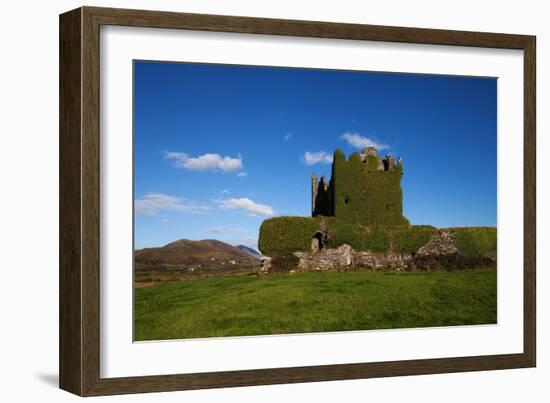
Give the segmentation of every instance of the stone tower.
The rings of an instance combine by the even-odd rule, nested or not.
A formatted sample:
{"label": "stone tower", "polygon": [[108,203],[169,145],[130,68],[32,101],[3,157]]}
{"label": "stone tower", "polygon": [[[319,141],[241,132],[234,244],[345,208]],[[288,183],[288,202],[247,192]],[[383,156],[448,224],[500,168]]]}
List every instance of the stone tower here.
{"label": "stone tower", "polygon": [[348,160],[341,150],[335,150],[332,168],[332,177],[328,183],[324,175],[319,181],[314,173],[312,177],[312,216],[333,216],[344,222],[367,225],[404,225],[409,223],[402,213],[402,196],[401,179],[403,172],[402,160],[398,159],[396,163],[389,154],[384,158],[379,157],[375,147],[367,147],[359,153],[353,153]]}
{"label": "stone tower", "polygon": [[315,216],[321,215],[324,216],[332,216],[333,212],[332,185],[327,181],[325,176],[322,176],[319,181],[315,174],[312,174],[312,215]]}

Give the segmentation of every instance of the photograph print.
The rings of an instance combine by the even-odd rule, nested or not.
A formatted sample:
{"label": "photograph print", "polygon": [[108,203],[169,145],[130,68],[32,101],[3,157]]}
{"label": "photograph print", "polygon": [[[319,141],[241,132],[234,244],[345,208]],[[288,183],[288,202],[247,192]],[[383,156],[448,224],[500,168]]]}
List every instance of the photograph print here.
{"label": "photograph print", "polygon": [[133,68],[134,202],[134,340],[139,341],[436,327],[494,325],[497,321],[497,78],[480,77],[169,62],[135,60]]}

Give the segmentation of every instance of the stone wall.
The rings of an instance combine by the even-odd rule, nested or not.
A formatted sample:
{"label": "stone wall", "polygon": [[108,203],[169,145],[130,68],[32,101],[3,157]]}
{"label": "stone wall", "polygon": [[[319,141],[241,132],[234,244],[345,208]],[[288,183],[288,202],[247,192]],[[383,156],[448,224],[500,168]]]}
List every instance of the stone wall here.
{"label": "stone wall", "polygon": [[349,245],[345,244],[335,249],[325,249],[317,251],[307,252],[297,252],[293,254],[299,259],[298,270],[305,271],[317,271],[343,269],[393,270],[406,269],[410,266],[413,257],[410,255],[391,252],[384,253],[368,251],[354,251]]}
{"label": "stone wall", "polygon": [[341,245],[340,247],[333,249],[322,249],[317,251],[307,252],[295,252],[294,254],[299,260],[298,269],[306,271],[317,270],[331,270],[341,268],[349,268],[353,266],[353,255],[352,257],[353,249],[348,245]]}
{"label": "stone wall", "polygon": [[413,260],[412,255],[394,252],[380,253],[365,251],[354,252],[354,267],[359,269],[380,270],[406,270],[411,268]]}
{"label": "stone wall", "polygon": [[333,186],[332,181],[327,181],[326,177],[323,175],[319,181],[315,174],[312,174],[312,217],[321,216],[333,216]]}
{"label": "stone wall", "polygon": [[393,251],[382,252],[368,251],[356,251],[349,244],[344,244],[336,248],[315,249],[305,252],[297,252],[293,254],[298,260],[296,271],[304,271],[348,270],[401,271],[424,270],[453,270],[476,266],[496,266],[496,257],[483,257],[476,259],[470,259],[464,256],[454,243],[453,234],[449,231],[437,231],[426,244],[413,253],[405,253]]}

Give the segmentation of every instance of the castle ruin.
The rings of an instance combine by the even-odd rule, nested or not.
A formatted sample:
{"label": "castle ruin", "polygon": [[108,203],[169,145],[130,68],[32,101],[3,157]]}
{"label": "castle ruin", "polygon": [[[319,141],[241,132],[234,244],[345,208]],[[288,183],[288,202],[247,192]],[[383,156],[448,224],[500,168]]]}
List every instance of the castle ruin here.
{"label": "castle ruin", "polygon": [[348,160],[341,150],[335,150],[332,166],[332,174],[329,182],[324,175],[319,179],[314,173],[312,177],[312,216],[332,216],[348,223],[370,225],[405,225],[409,222],[403,215],[401,179],[403,172],[403,166],[400,157],[396,162],[389,154],[384,158],[379,157],[375,147],[367,147],[359,153],[353,153]]}

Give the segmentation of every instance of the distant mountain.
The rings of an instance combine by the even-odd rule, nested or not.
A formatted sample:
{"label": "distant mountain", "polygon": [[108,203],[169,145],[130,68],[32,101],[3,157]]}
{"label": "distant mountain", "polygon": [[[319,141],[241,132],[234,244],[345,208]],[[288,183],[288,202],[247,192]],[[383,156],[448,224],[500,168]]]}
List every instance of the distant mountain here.
{"label": "distant mountain", "polygon": [[256,250],[252,248],[248,247],[244,245],[239,245],[235,247],[243,251],[256,258],[261,258],[262,254]]}
{"label": "distant mountain", "polygon": [[135,259],[136,263],[151,264],[184,265],[205,263],[218,261],[245,260],[250,260],[252,256],[249,252],[217,240],[201,240],[197,241],[182,239],[161,247],[153,248],[147,248],[135,251]]}

